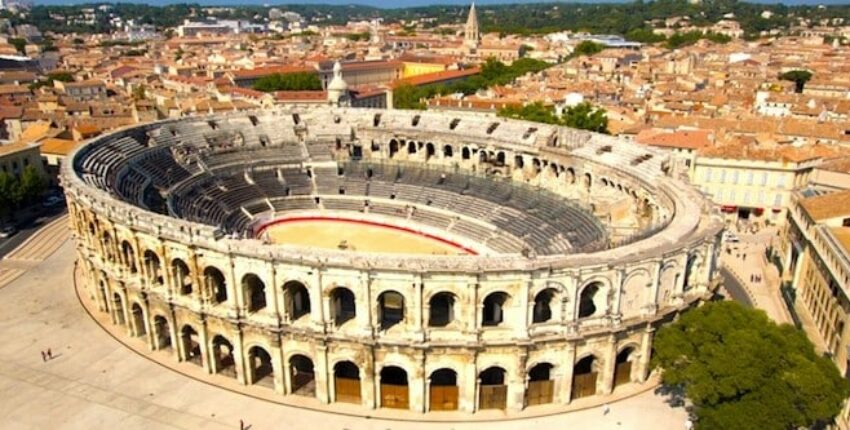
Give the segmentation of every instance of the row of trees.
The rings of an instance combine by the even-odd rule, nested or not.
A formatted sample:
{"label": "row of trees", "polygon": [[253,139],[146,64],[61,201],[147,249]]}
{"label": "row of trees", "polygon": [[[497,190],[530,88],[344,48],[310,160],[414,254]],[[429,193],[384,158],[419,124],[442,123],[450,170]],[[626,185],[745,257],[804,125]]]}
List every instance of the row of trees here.
{"label": "row of trees", "polygon": [[0,218],[5,219],[15,212],[12,212],[19,208],[36,202],[43,194],[46,189],[47,184],[45,180],[33,166],[26,166],[18,178],[0,170]]}
{"label": "row of trees", "polygon": [[711,302],[684,314],[676,322],[659,330],[655,339],[652,364],[662,368],[662,383],[676,393],[685,395],[692,403],[698,429],[747,430],[751,429],[782,430],[805,428],[824,428],[840,411],[844,400],[850,393],[850,387],[830,359],[817,355],[812,344],[802,331],[788,324],[778,325],[769,319],[763,311],[746,308],[735,302]]}
{"label": "row of trees", "polygon": [[490,57],[483,65],[479,74],[467,78],[463,80],[446,85],[442,84],[419,86],[404,84],[395,88],[393,94],[393,107],[401,109],[425,109],[424,100],[439,95],[462,93],[466,95],[472,94],[480,90],[496,85],[505,85],[528,73],[538,72],[550,66],[550,64],[539,60],[528,58],[522,58],[515,61],[509,66]]}
{"label": "row of trees", "polygon": [[560,125],[602,133],[608,133],[608,120],[606,111],[587,102],[582,103],[566,108],[560,116],[550,107],[545,106],[542,102],[536,102],[524,106],[510,105],[499,110],[498,115],[506,118],[519,119],[550,124]]}
{"label": "row of trees", "polygon": [[285,91],[313,91],[322,89],[322,84],[317,74],[308,72],[295,72],[282,74],[278,73],[263,77],[256,80],[253,85],[254,89],[262,92]]}

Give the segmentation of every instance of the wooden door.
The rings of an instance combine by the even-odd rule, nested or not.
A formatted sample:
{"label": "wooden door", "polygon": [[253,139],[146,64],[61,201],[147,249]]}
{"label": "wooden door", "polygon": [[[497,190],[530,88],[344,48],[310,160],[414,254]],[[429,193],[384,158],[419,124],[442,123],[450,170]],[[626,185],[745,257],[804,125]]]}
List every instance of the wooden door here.
{"label": "wooden door", "polygon": [[572,399],[576,399],[595,395],[596,391],[597,372],[592,372],[590,373],[575,375],[573,379],[572,392]]}
{"label": "wooden door", "polygon": [[397,385],[381,384],[381,406],[386,408],[401,409],[409,409],[408,388],[406,385]]}
{"label": "wooden door", "polygon": [[631,362],[617,363],[615,370],[614,385],[617,386],[627,383],[631,382]]}
{"label": "wooden door", "polygon": [[529,382],[527,393],[527,405],[531,406],[536,405],[552,403],[554,390],[554,381],[548,380],[544,380],[542,381],[533,381]]}
{"label": "wooden door", "polygon": [[430,388],[430,410],[435,411],[458,410],[458,399],[459,391],[457,386],[432,386]]}
{"label": "wooden door", "polygon": [[351,378],[335,377],[335,396],[336,402],[341,402],[359,404],[361,403],[361,392],[360,381],[359,379]]}
{"label": "wooden door", "polygon": [[507,385],[482,385],[480,388],[479,409],[506,409],[507,391]]}

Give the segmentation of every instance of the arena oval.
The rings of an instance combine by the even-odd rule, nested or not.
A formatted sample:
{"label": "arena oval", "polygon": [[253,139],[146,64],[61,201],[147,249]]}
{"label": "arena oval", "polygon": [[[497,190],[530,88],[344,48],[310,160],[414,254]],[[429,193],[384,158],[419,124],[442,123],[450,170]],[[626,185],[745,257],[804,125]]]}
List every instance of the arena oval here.
{"label": "arena oval", "polygon": [[[208,373],[226,375],[260,393],[269,389],[285,401],[290,396],[310,396],[323,403],[355,403],[364,408],[394,408],[419,413],[449,410],[470,412],[488,409],[521,410],[543,404],[568,404],[578,398],[608,395],[625,385],[645,383],[654,331],[682,311],[710,297],[715,288],[720,223],[702,196],[670,174],[665,155],[614,138],[562,128],[462,114],[322,108],[298,111],[266,111],[169,121],[131,128],[96,139],[78,150],[62,171],[86,296],[129,336],[143,339],[152,350],[169,350],[175,360],[195,364]],[[223,138],[258,123],[285,129],[267,131],[237,139],[244,152],[297,145],[304,155],[293,169],[302,169],[318,184],[323,171],[357,169],[363,161],[395,169],[440,169],[508,180],[519,189],[529,186],[569,199],[593,218],[576,228],[605,226],[606,246],[590,241],[581,249],[540,246],[541,253],[493,252],[478,256],[389,256],[330,250],[295,250],[250,239],[223,236],[215,227],[151,209],[151,195],[126,198],[138,187],[127,178],[142,170],[144,151],[205,146],[216,158]],[[142,145],[138,157],[107,163],[96,156],[129,137]],[[246,204],[226,219],[249,225],[281,214],[253,213]],[[302,200],[343,201],[315,183]],[[442,208],[410,201],[409,221],[430,211],[448,216]],[[235,162],[227,167],[231,175],[248,177],[256,170]],[[163,134],[186,124],[206,131],[200,135]],[[320,206],[307,213],[344,213]],[[374,205],[399,203],[374,197]],[[474,241],[473,237],[458,235],[457,240]],[[281,132],[280,143],[268,134]],[[467,220],[460,213],[452,222]]]}

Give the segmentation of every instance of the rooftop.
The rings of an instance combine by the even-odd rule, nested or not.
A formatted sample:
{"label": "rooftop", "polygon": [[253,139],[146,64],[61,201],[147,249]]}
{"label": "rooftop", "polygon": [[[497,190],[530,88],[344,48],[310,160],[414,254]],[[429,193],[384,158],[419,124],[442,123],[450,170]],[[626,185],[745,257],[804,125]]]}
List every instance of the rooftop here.
{"label": "rooftop", "polygon": [[803,208],[815,222],[840,217],[850,216],[850,190],[843,191],[806,198],[801,200],[800,203]]}

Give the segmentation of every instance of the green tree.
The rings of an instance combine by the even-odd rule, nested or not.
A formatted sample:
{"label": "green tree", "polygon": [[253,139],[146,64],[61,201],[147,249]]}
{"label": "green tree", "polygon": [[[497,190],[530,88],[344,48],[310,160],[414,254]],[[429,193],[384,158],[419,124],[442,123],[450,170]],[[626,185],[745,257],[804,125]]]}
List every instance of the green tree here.
{"label": "green tree", "polygon": [[322,86],[321,82],[317,74],[308,72],[298,72],[294,73],[278,74],[261,77],[254,82],[253,87],[256,90],[265,92],[280,91],[296,91],[321,90]]}
{"label": "green tree", "polygon": [[686,313],[677,321],[659,330],[654,343],[653,365],[663,368],[662,381],[665,386],[679,389],[692,402],[698,428],[731,430],[744,429],[784,430],[811,427],[829,422],[840,411],[843,401],[850,393],[850,388],[829,359],[817,355],[811,343],[800,330],[786,324],[778,325],[769,319],[763,311],[748,309],[737,303],[728,301],[710,303]]}
{"label": "green tree", "polygon": [[144,100],[146,97],[146,85],[145,87],[144,83],[133,88],[132,93],[132,98],[135,100]]}
{"label": "green tree", "polygon": [[604,109],[595,107],[588,102],[584,102],[568,108],[562,114],[562,124],[570,127],[602,133],[608,134],[608,120],[606,111]]}
{"label": "green tree", "polygon": [[15,47],[17,51],[21,54],[26,54],[26,52],[25,48],[27,43],[26,39],[22,38],[9,38],[8,43]]}
{"label": "green tree", "polygon": [[662,34],[655,34],[651,28],[635,28],[626,33],[625,38],[631,41],[649,44],[651,44],[665,41],[667,37]]}
{"label": "green tree", "polygon": [[523,106],[513,105],[505,106],[498,111],[497,115],[506,118],[519,119],[550,124],[558,124],[562,121],[555,113],[553,109],[545,106],[542,102],[536,102]]}
{"label": "green tree", "polygon": [[812,73],[806,70],[793,70],[780,74],[779,78],[783,80],[791,81],[795,83],[795,93],[802,93],[804,89],[805,84],[813,77]]}
{"label": "green tree", "polygon": [[581,42],[577,45],[573,51],[572,56],[590,56],[600,52],[606,48],[602,45],[592,41],[587,40]]}
{"label": "green tree", "polygon": [[0,171],[0,218],[5,218],[9,216],[14,208],[20,203],[20,195],[17,182],[14,177],[4,171]]}
{"label": "green tree", "polygon": [[21,202],[31,203],[40,198],[46,189],[47,184],[43,176],[32,166],[27,166],[22,172],[18,180],[18,184]]}

